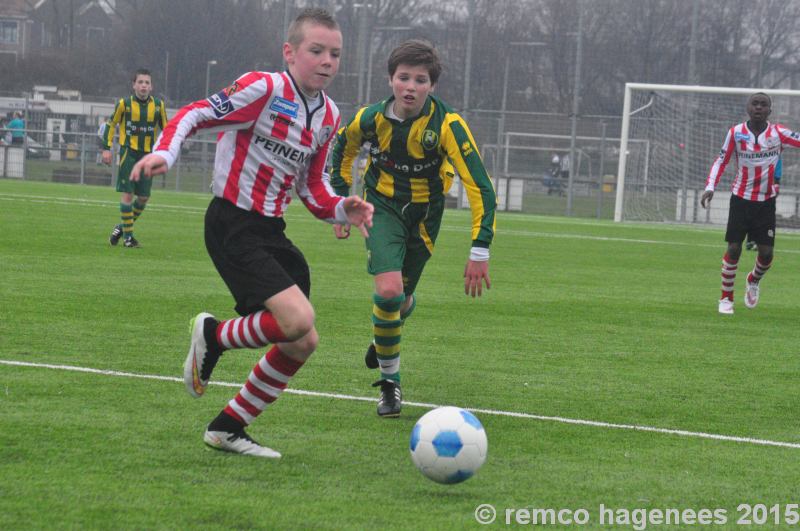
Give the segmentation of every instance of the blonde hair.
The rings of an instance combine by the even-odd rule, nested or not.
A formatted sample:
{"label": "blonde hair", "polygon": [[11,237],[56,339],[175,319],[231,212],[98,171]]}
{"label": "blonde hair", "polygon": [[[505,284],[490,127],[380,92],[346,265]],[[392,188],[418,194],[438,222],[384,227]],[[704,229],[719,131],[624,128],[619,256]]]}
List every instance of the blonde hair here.
{"label": "blonde hair", "polygon": [[339,26],[331,13],[326,10],[319,8],[309,8],[302,11],[289,26],[287,33],[287,41],[291,46],[296,47],[300,45],[304,38],[304,24],[320,25],[332,30],[339,30]]}

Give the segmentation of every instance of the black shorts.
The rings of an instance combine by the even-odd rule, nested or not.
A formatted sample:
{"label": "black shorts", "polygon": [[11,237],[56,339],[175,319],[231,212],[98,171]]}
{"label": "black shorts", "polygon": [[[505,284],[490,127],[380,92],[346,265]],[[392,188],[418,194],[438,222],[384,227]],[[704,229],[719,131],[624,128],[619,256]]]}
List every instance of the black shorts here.
{"label": "black shorts", "polygon": [[776,222],[776,201],[774,197],[766,201],[751,201],[732,195],[730,201],[729,214],[725,240],[734,243],[741,243],[749,233],[751,240],[762,245],[774,246]]}
{"label": "black shorts", "polygon": [[211,202],[205,215],[205,241],[208,252],[216,268],[236,301],[235,311],[243,316],[262,309],[264,301],[274,295],[294,285],[298,286],[306,296],[310,297],[310,274],[308,265],[302,253],[284,234],[285,224],[283,218],[269,218],[254,212],[246,211],[225,200],[215,197]]}

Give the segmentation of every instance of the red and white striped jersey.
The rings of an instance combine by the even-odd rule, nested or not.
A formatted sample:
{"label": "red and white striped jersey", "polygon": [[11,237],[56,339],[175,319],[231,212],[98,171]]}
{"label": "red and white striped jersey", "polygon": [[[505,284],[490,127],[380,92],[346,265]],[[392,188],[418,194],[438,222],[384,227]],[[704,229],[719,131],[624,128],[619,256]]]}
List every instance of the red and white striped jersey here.
{"label": "red and white striped jersey", "polygon": [[735,156],[737,171],[732,187],[732,193],[744,199],[752,201],[765,201],[775,196],[775,169],[785,146],[800,147],[800,133],[794,132],[779,124],[768,123],[766,129],[757,137],[749,130],[745,121],[729,129],[725,141],[718,157],[712,167],[706,181],[705,191],[714,191],[730,160]]}
{"label": "red and white striped jersey", "polygon": [[199,130],[218,132],[213,179],[213,193],[243,209],[271,217],[281,217],[290,201],[290,190],[294,187],[301,200],[316,217],[330,221],[336,218],[336,207],[343,199],[335,194],[323,176],[329,145],[340,123],[338,107],[322,92],[316,103],[308,102],[288,73],[250,72],[240,77],[233,85],[207,98],[185,106],[170,120],[157,141],[154,153],[163,157],[171,168],[179,154],[180,147],[184,140]]}

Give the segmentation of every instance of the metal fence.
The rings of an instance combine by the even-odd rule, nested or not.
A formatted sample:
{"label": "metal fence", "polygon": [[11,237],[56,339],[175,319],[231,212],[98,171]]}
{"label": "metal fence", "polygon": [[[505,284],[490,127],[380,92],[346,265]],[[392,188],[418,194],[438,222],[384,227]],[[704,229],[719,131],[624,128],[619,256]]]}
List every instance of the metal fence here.
{"label": "metal fence", "polygon": [[[562,157],[570,152],[569,119],[566,115],[475,110],[462,113],[470,126],[488,170],[494,179],[500,209],[547,215],[565,215],[569,192],[567,174],[553,171],[551,160],[555,153]],[[101,163],[101,148],[95,131],[97,119],[67,121],[62,128],[41,127],[49,121],[38,113],[30,113],[31,123],[39,126],[27,130],[23,146],[13,146],[0,142],[0,177],[114,187],[116,183],[117,161],[110,167]],[[583,117],[578,121],[577,162],[572,165],[572,215],[610,219],[613,215],[614,185],[613,179],[618,157],[619,119],[615,117]],[[215,136],[198,134],[186,142],[174,167],[165,175],[155,178],[154,187],[178,191],[205,192],[210,188],[215,147]],[[468,208],[468,203],[456,180],[447,205],[456,208]],[[347,121],[357,109],[342,105],[342,118]],[[90,129],[77,132],[67,129]]]}
{"label": "metal fence", "polygon": [[[116,187],[116,173],[118,168],[117,145],[113,147],[114,161],[110,167],[102,163],[102,148],[95,133],[75,133],[40,130],[27,130],[23,143],[19,145],[0,144],[0,177],[51,182]],[[210,189],[215,143],[212,139],[194,138],[185,143],[180,157],[174,167],[166,174],[155,178],[153,187],[186,192],[204,192]]]}

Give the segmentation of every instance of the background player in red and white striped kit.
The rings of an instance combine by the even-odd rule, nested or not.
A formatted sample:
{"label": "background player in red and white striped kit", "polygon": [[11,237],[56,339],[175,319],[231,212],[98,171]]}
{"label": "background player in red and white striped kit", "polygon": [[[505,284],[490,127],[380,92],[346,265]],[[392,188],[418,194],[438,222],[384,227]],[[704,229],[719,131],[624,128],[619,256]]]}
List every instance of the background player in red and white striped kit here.
{"label": "background player in red and white striped kit", "polygon": [[216,362],[225,349],[273,346],[255,366],[243,388],[205,429],[204,442],[217,449],[263,457],[280,457],[279,453],[254,441],[243,431],[266,407],[278,398],[291,378],[315,350],[319,338],[314,327],[314,310],[308,299],[310,291],[310,270],[300,250],[285,236],[283,214],[289,202],[292,186],[307,208],[320,219],[339,224],[356,224],[365,237],[372,222],[373,206],[355,195],[343,199],[334,194],[322,175],[330,142],[340,122],[338,109],[323,91],[337,73],[342,45],[341,31],[332,16],[322,9],[305,9],[291,25],[282,51],[289,71],[281,73],[249,72],[225,90],[182,108],[164,129],[153,152],[137,164],[132,173],[138,179],[166,172],[178,155],[181,143],[197,130],[221,131],[216,148],[213,189],[214,197],[205,216],[205,241],[210,257],[234,297],[239,318],[219,321],[207,313],[199,313],[192,322],[192,340],[183,371],[188,392],[197,398],[203,394]]}
{"label": "background player in red and white striped kit", "polygon": [[744,301],[746,307],[754,309],[759,299],[759,282],[772,265],[776,223],[776,199],[779,189],[776,169],[785,146],[800,147],[800,133],[794,132],[779,124],[769,123],[767,119],[771,112],[771,99],[767,94],[759,92],[750,96],[747,103],[747,112],[750,119],[730,128],[720,153],[707,178],[705,191],[701,198],[702,208],[708,208],[717,185],[729,161],[734,157],[737,171],[733,184],[726,235],[728,246],[722,262],[722,295],[718,305],[719,313],[734,314],[733,297],[735,278],[742,249],[742,242],[748,234],[757,245],[758,253],[754,267],[747,277]]}

